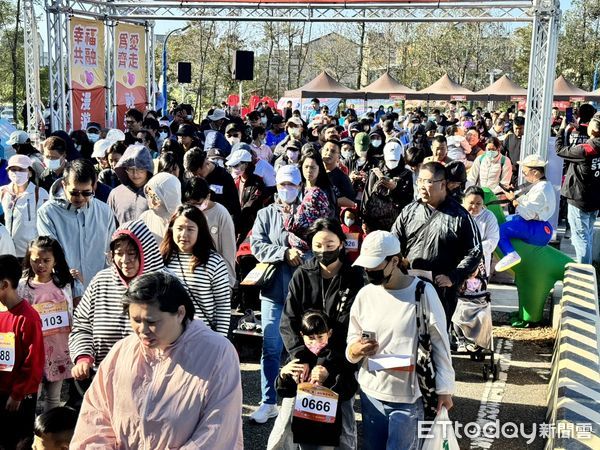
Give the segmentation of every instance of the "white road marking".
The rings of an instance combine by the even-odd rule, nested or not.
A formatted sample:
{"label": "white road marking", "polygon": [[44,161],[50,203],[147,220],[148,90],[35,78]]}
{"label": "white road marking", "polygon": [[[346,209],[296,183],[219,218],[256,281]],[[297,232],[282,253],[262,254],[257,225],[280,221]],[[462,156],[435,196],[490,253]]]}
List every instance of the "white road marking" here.
{"label": "white road marking", "polygon": [[[476,423],[482,428],[488,423],[492,423],[498,419],[502,402],[506,389],[506,384],[508,373],[511,363],[513,345],[512,341],[501,338],[495,339],[495,362],[498,366],[498,379],[493,382],[491,378],[487,381],[483,391],[479,410],[477,416]],[[473,438],[470,445],[470,449],[489,449],[492,445],[495,437],[479,436]]]}

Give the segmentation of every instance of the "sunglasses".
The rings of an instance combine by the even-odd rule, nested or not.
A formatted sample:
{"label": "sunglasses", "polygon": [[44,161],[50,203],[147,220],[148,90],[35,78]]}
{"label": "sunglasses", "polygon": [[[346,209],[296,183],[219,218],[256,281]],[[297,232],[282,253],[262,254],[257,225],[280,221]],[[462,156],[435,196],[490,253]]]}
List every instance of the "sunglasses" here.
{"label": "sunglasses", "polygon": [[90,197],[94,195],[94,192],[92,191],[84,191],[73,190],[69,191],[70,196],[74,197],[78,197],[81,196],[86,198]]}

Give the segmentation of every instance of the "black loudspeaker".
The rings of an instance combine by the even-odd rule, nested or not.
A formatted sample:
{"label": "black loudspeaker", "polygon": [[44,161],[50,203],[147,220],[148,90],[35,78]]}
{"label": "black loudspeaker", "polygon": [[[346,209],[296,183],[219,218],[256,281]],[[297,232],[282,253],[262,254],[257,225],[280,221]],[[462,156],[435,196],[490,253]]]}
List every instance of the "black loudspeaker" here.
{"label": "black loudspeaker", "polygon": [[239,50],[235,52],[233,63],[233,78],[238,81],[247,80],[253,80],[254,52],[252,51],[239,51]]}
{"label": "black loudspeaker", "polygon": [[191,83],[191,62],[178,62],[177,73],[177,81],[180,83]]}

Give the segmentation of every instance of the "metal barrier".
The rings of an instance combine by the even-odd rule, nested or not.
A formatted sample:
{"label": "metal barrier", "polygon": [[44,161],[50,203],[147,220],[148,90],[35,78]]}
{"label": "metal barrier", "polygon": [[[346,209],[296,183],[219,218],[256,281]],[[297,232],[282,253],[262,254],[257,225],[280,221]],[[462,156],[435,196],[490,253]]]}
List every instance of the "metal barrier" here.
{"label": "metal barrier", "polygon": [[569,263],[566,268],[563,291],[558,310],[560,321],[552,362],[552,373],[549,387],[547,420],[549,427],[546,449],[600,449],[600,319],[598,301],[598,292],[595,269],[592,265]]}

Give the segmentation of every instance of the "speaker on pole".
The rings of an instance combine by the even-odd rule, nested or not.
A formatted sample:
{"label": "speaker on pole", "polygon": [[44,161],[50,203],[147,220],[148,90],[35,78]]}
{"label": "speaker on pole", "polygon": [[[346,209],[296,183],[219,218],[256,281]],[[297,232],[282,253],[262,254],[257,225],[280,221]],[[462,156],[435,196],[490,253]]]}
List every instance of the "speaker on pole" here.
{"label": "speaker on pole", "polygon": [[191,83],[191,62],[178,62],[177,71],[177,81],[180,83]]}
{"label": "speaker on pole", "polygon": [[238,81],[249,80],[253,80],[254,52],[252,51],[243,51],[239,50],[235,52],[233,63],[233,78]]}

